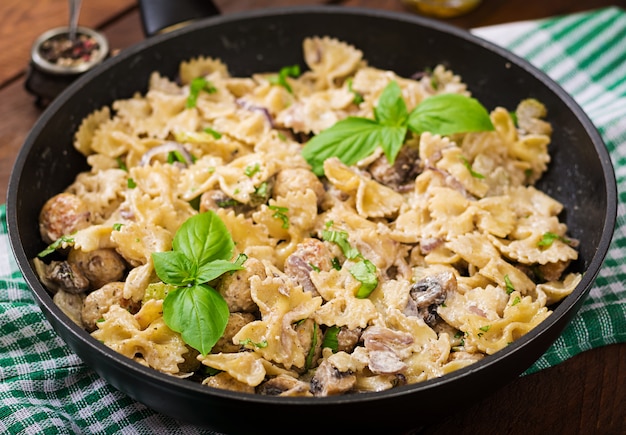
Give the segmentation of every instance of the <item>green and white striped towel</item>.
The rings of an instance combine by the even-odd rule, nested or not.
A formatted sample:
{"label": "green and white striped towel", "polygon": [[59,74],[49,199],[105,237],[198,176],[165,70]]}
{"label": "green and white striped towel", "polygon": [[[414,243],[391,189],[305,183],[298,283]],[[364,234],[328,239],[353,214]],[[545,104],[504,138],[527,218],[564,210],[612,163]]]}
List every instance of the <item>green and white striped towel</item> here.
{"label": "green and white striped towel", "polygon": [[[626,342],[626,216],[623,202],[626,192],[626,12],[617,8],[608,8],[590,12],[545,20],[508,24],[475,30],[477,34],[505,46],[543,70],[565,88],[580,104],[600,131],[611,154],[616,170],[620,202],[614,240],[602,269],[588,298],[577,316],[556,342],[526,373],[531,373],[554,365],[585,350],[614,343]],[[6,233],[5,206],[0,207],[0,433],[17,434],[64,434],[99,433],[150,434],[157,433],[180,434],[199,434],[211,432],[181,423],[151,410],[116,390],[81,362],[55,333],[45,319],[22,278],[10,250]]]}

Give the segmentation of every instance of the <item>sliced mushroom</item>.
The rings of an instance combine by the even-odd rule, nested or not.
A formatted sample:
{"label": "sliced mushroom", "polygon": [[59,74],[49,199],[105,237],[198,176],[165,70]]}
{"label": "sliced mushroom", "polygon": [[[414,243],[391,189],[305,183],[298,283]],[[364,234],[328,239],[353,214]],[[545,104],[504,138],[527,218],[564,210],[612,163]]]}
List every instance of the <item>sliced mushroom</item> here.
{"label": "sliced mushroom", "polygon": [[309,275],[314,269],[326,271],[330,270],[332,266],[331,260],[332,256],[325,244],[319,240],[311,238],[307,238],[297,246],[296,250],[285,260],[284,273],[294,279],[301,285],[304,291],[311,292],[315,297],[319,294]]}
{"label": "sliced mushroom", "polygon": [[340,371],[327,360],[324,360],[316,370],[315,374],[311,381],[311,392],[316,396],[330,396],[343,394],[353,389],[356,383],[356,377],[351,371],[343,372]]}
{"label": "sliced mushroom", "polygon": [[122,281],[126,271],[126,264],[121,256],[114,249],[98,249],[90,252],[86,252],[76,249],[72,249],[69,254],[67,261],[71,264],[76,266],[89,281],[92,289],[98,289],[110,282]]}
{"label": "sliced mushroom", "polygon": [[53,301],[71,320],[82,328],[83,326],[82,318],[81,314],[85,295],[81,293],[75,294],[70,293],[60,290],[53,296]]}
{"label": "sliced mushroom", "polygon": [[368,351],[369,359],[369,367],[372,372],[376,374],[394,374],[402,372],[406,369],[406,365],[403,361],[403,357],[408,356],[412,352],[410,347],[414,341],[413,337],[409,333],[392,330],[388,328],[379,326],[370,326],[363,332],[362,337],[365,347]]}
{"label": "sliced mushroom", "polygon": [[419,160],[419,153],[417,148],[406,146],[401,148],[393,164],[390,164],[386,156],[382,155],[373,162],[368,168],[368,170],[376,181],[397,191],[405,191],[412,188],[412,184],[421,171],[421,166]]}
{"label": "sliced mushroom", "polygon": [[417,282],[411,287],[408,300],[404,312],[408,316],[422,317],[428,325],[433,326],[437,321],[438,317],[436,311],[437,307],[445,301],[448,292],[456,291],[457,284],[455,275],[451,272],[442,272],[435,275],[427,276]]}
{"label": "sliced mushroom", "polygon": [[226,372],[221,372],[213,376],[208,377],[202,382],[203,384],[211,387],[234,391],[249,393],[254,393],[254,387],[248,385],[234,378]]}
{"label": "sliced mushroom", "polygon": [[89,288],[90,283],[77,266],[65,261],[53,261],[45,268],[45,275],[46,281],[50,283],[54,290],[53,291],[60,289],[72,294],[76,294],[86,292]]}
{"label": "sliced mushroom", "polygon": [[259,385],[256,390],[257,394],[273,396],[288,396],[292,397],[307,396],[312,396],[309,384],[285,374],[281,374]]}
{"label": "sliced mushroom", "polygon": [[39,216],[39,228],[41,236],[45,243],[50,244],[65,235],[70,235],[76,231],[87,227],[90,222],[90,213],[84,201],[74,194],[66,193],[60,193],[49,199],[43,206]]}
{"label": "sliced mushroom", "polygon": [[199,212],[205,212],[209,210],[216,211],[221,208],[233,207],[237,202],[231,198],[222,191],[218,189],[210,190],[203,193],[200,198],[200,205]]}

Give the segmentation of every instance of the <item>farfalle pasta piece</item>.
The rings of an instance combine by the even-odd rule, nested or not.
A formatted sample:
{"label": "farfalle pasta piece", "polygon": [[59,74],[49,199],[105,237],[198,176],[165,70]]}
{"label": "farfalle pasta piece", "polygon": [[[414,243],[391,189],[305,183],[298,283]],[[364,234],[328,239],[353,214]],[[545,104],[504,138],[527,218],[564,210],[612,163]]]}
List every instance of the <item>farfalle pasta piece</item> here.
{"label": "farfalle pasta piece", "polygon": [[521,270],[497,256],[489,260],[487,264],[479,269],[478,273],[504,288],[510,285],[514,289],[525,295],[529,294],[535,297],[536,295],[536,287],[533,281],[525,274]]}
{"label": "farfalle pasta piece", "polygon": [[454,189],[443,187],[433,187],[428,202],[428,208],[432,221],[428,227],[427,232],[423,237],[442,237],[446,239],[473,231],[475,227],[474,223],[475,207],[470,207],[471,203],[462,193]]}
{"label": "farfalle pasta piece", "polygon": [[368,299],[362,299],[356,298],[356,294],[361,284],[346,270],[338,271],[334,269],[328,272],[322,271],[311,274],[311,280],[322,297],[326,301],[315,313],[314,318],[318,323],[330,326],[345,326],[350,329],[363,328],[379,316],[373,303]]}
{"label": "farfalle pasta piece", "polygon": [[330,89],[322,92],[318,92],[294,102],[278,113],[276,120],[277,124],[292,129],[297,132],[310,133],[318,134],[323,130],[330,127],[348,115],[348,110],[354,99],[354,94],[345,87],[336,89]]}
{"label": "farfalle pasta piece", "polygon": [[578,273],[568,273],[562,281],[552,281],[540,284],[537,285],[537,292],[543,292],[546,296],[547,299],[546,304],[551,305],[560,301],[564,298],[572,293],[575,288],[580,282],[582,278],[582,275]]}
{"label": "farfalle pasta piece", "polygon": [[314,37],[304,39],[303,44],[303,52],[305,61],[314,74],[322,89],[335,86],[337,80],[344,78],[352,74],[360,65],[363,59],[363,53],[351,45],[333,38],[327,37]]}
{"label": "farfalle pasta piece", "polygon": [[159,226],[133,222],[125,222],[118,230],[110,232],[110,238],[116,245],[117,251],[132,265],[136,266],[147,263],[151,256],[151,252],[164,252],[170,250],[173,238],[173,234],[169,231]]}
{"label": "farfalle pasta piece", "polygon": [[114,158],[120,157],[132,149],[137,139],[133,135],[134,131],[132,126],[118,118],[113,118],[102,123],[99,129],[95,130],[91,138],[90,148],[91,152],[105,155]]}
{"label": "farfalle pasta piece", "polygon": [[[506,257],[523,264],[544,264],[570,261],[578,258],[578,252],[569,245],[565,234],[566,226],[555,217],[534,216],[519,220],[519,224],[507,239],[492,238],[492,242]],[[542,243],[547,234],[554,238],[547,244]]]}
{"label": "farfalle pasta piece", "polygon": [[253,387],[257,386],[265,379],[266,371],[262,361],[264,357],[254,352],[239,352],[235,353],[228,353],[208,354],[197,358],[201,360],[203,365],[216,369],[224,371],[238,381]]}
{"label": "farfalle pasta piece", "polygon": [[193,79],[200,77],[204,77],[212,74],[216,74],[224,78],[230,77],[227,65],[223,63],[220,59],[216,59],[211,57],[199,56],[186,61],[181,62],[179,69],[180,80],[183,85],[187,85],[191,83]]}
{"label": "farfalle pasta piece", "polygon": [[237,102],[240,106],[248,110],[258,111],[266,115],[271,124],[275,116],[282,111],[294,104],[294,96],[284,86],[276,86],[269,82],[265,76],[257,76],[260,84],[253,89],[250,93],[245,96],[238,99]]}
{"label": "farfalle pasta piece", "polygon": [[261,314],[261,319],[247,324],[233,337],[233,342],[267,343],[266,346],[252,346],[254,352],[266,359],[282,365],[288,369],[292,367],[303,368],[309,350],[300,340],[294,325],[297,322],[311,317],[322,302],[321,297],[313,297],[310,292],[304,292],[300,286],[296,286],[289,278],[275,270],[262,281],[259,276],[250,277],[251,291],[251,296],[258,306]]}
{"label": "farfalle pasta piece", "polygon": [[[461,295],[455,292],[447,298],[445,305],[438,308],[438,314],[448,323],[464,333],[464,346],[466,350],[476,349],[491,355],[519,338],[536,326],[549,315],[549,310],[543,305],[545,301],[534,300],[529,296],[522,296],[519,292],[515,291],[508,295],[502,288],[490,286],[484,289],[476,289]],[[499,305],[493,306],[489,299],[494,295],[500,301]],[[501,301],[505,301],[503,307]]]}
{"label": "farfalle pasta piece", "polygon": [[177,187],[177,191],[181,192],[182,199],[186,201],[190,201],[212,188],[216,185],[218,181],[215,175],[215,171],[216,167],[223,165],[223,161],[220,157],[208,156],[203,156],[195,161],[187,170],[182,172]]}
{"label": "farfalle pasta piece", "polygon": [[150,283],[155,281],[157,279],[152,262],[150,261],[145,264],[133,268],[129,272],[124,283],[123,293],[123,297],[134,302],[139,302],[143,300],[146,290]]}
{"label": "farfalle pasta piece", "polygon": [[257,258],[262,258],[277,265],[276,254],[276,246],[278,241],[270,236],[267,227],[262,224],[255,223],[252,219],[234,213],[234,211],[225,209],[218,209],[217,213],[228,229],[232,237],[238,251]]}
{"label": "farfalle pasta piece", "polygon": [[115,210],[119,207],[123,200],[121,193],[127,184],[127,173],[119,169],[109,169],[96,172],[87,172],[79,174],[71,185],[66,190],[66,192],[73,193],[84,201],[90,212],[90,222],[93,224],[99,224],[107,220]]}
{"label": "farfalle pasta piece", "polygon": [[259,140],[269,134],[272,127],[271,122],[263,110],[253,109],[248,110],[244,109],[239,109],[231,114],[217,118],[212,121],[213,129],[228,135],[240,141],[252,146]]}
{"label": "farfalle pasta piece", "polygon": [[271,236],[280,239],[284,239],[298,243],[302,240],[302,237],[310,232],[315,224],[317,219],[317,201],[315,193],[309,188],[304,191],[294,190],[288,192],[286,196],[275,199],[270,199],[268,205],[263,204],[253,215],[253,220],[257,223],[264,225],[268,230]]}
{"label": "farfalle pasta piece", "polygon": [[509,189],[509,196],[516,198],[512,203],[512,207],[515,211],[518,217],[526,217],[531,215],[544,216],[557,216],[563,209],[563,204],[533,186],[520,186]]}
{"label": "farfalle pasta piece", "polygon": [[78,231],[72,236],[74,243],[74,249],[81,250],[87,252],[105,248],[112,248],[116,247],[115,243],[111,240],[111,234],[113,230],[112,225],[102,224],[98,225],[93,225]]}
{"label": "farfalle pasta piece", "polygon": [[93,153],[92,144],[93,137],[95,133],[100,127],[103,124],[110,120],[111,114],[110,108],[106,106],[93,112],[83,119],[75,135],[74,142],[74,147],[85,156],[87,156]]}
{"label": "farfalle pasta piece", "polygon": [[481,198],[485,196],[489,189],[489,185],[484,180],[485,176],[472,170],[471,163],[462,153],[461,149],[457,147],[449,147],[441,150],[442,158],[436,162],[436,167],[448,173],[462,184],[465,190],[475,196]]}
{"label": "farfalle pasta piece", "polygon": [[152,90],[147,93],[145,97],[150,106],[150,114],[146,117],[135,117],[126,120],[130,127],[137,135],[148,134],[153,137],[161,139],[165,139],[169,134],[178,129],[190,130],[192,131],[196,130],[199,124],[199,117],[196,110],[186,109],[187,96],[183,94],[175,95],[156,90]]}
{"label": "farfalle pasta piece", "polygon": [[404,202],[402,195],[387,187],[371,179],[367,179],[354,170],[348,167],[336,158],[329,158],[324,163],[324,170],[328,179],[334,186],[347,193],[355,195],[355,203],[357,212],[364,217],[380,217],[389,216],[395,214]]}
{"label": "farfalle pasta piece", "polygon": [[539,175],[546,171],[548,163],[550,162],[550,156],[547,150],[550,143],[550,136],[533,134],[520,137],[509,150],[510,155],[524,162],[527,162],[532,173],[532,181],[538,180]]}
{"label": "farfalle pasta piece", "polygon": [[232,198],[241,203],[249,203],[260,185],[271,177],[278,171],[278,167],[274,161],[267,159],[265,155],[258,153],[251,153],[238,158],[226,165],[216,168],[215,175],[217,180],[222,191]]}
{"label": "farfalle pasta piece", "polygon": [[109,347],[118,352],[145,365],[166,373],[173,374],[179,373],[178,364],[184,362],[184,355],[189,351],[179,334],[168,328],[162,317],[162,300],[150,300],[144,304],[138,313],[134,315],[118,305],[111,306],[107,312],[103,314],[104,321],[97,323],[98,329],[91,334]]}
{"label": "farfalle pasta piece", "polygon": [[483,198],[475,203],[476,212],[475,216],[477,229],[485,233],[492,234],[497,237],[503,238],[510,234],[513,230],[517,222],[516,216],[511,207],[512,197],[508,196],[491,196]]}

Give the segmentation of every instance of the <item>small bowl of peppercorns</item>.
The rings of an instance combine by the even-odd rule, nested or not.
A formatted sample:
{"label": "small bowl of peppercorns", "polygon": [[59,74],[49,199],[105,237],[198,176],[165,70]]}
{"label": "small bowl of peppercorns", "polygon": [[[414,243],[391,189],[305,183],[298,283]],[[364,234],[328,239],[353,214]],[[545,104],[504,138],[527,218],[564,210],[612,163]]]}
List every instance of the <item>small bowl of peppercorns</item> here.
{"label": "small bowl of peppercorns", "polygon": [[25,82],[25,87],[29,92],[37,97],[36,105],[44,107],[66,88],[81,74],[101,63],[109,54],[109,47],[108,42],[104,35],[90,28],[78,27],[72,38],[69,27],[59,27],[47,31],[38,37],[31,48],[31,54],[30,67]]}
{"label": "small bowl of peppercorns", "polygon": [[43,33],[34,43],[31,52],[31,56],[34,66],[45,72],[54,74],[71,75],[83,73],[102,61],[108,56],[109,48],[106,38],[100,33],[88,28],[78,27],[75,36],[72,38],[68,27],[59,27]]}

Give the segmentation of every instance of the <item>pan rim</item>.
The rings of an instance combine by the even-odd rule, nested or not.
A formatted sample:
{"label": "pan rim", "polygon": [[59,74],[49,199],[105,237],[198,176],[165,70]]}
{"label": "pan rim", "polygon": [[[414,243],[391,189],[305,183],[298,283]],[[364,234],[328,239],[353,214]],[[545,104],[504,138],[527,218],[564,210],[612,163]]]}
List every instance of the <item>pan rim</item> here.
{"label": "pan rim", "polygon": [[[202,19],[167,34],[153,36],[130,47],[83,75],[56,99],[51,104],[40,117],[28,135],[16,159],[9,181],[7,199],[7,225],[11,248],[26,282],[40,307],[45,307],[44,313],[49,320],[49,316],[89,349],[123,368],[168,388],[190,393],[254,403],[317,406],[335,405],[347,402],[358,403],[408,395],[453,383],[458,379],[497,365],[512,354],[521,351],[543,335],[557,323],[571,321],[565,318],[574,316],[590,290],[610,247],[617,216],[617,188],[614,169],[607,149],[598,131],[584,111],[566,91],[546,74],[524,59],[505,49],[466,31],[448,24],[415,15],[365,8],[330,5],[278,7],[235,13]],[[21,244],[16,205],[18,201],[18,180],[36,137],[61,106],[87,83],[116,63],[135,56],[150,47],[204,27],[264,17],[311,13],[357,15],[403,21],[434,30],[451,34],[468,42],[479,45],[521,68],[542,82],[566,104],[583,126],[593,144],[603,169],[607,199],[607,212],[596,254],[592,258],[582,280],[571,295],[541,324],[506,348],[469,366],[437,378],[384,391],[332,397],[318,397],[314,398],[262,396],[218,389],[180,380],[142,365],[117,353],[96,340],[76,325],[56,307],[31,268],[27,267],[29,260]]]}

